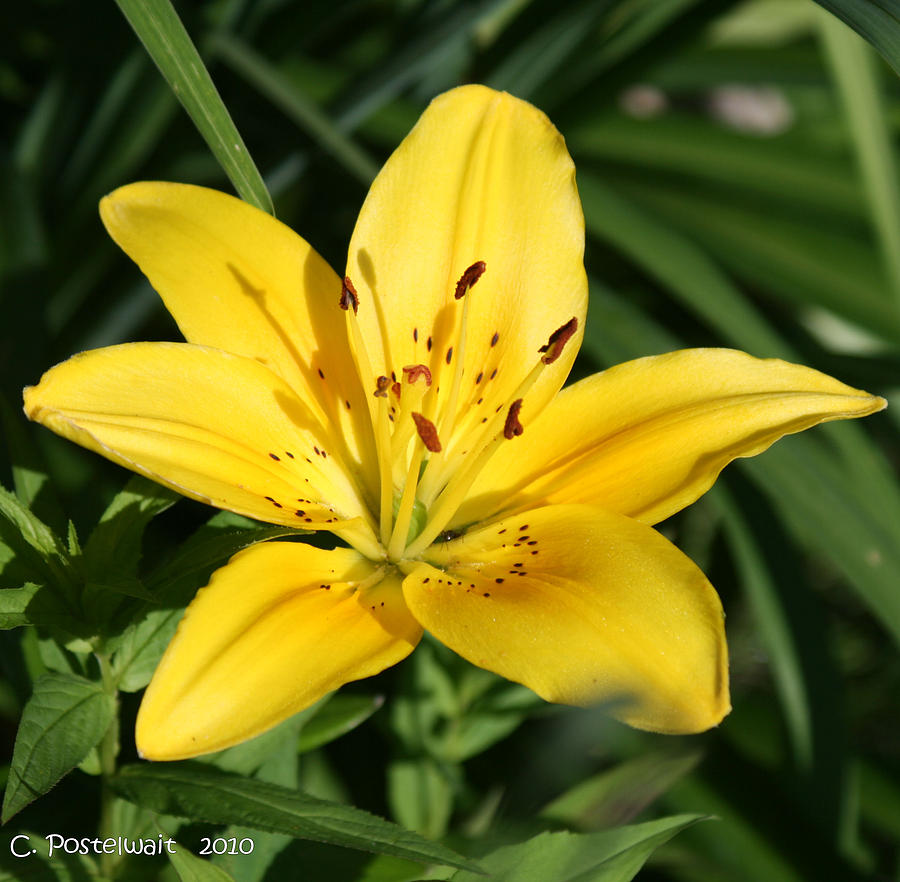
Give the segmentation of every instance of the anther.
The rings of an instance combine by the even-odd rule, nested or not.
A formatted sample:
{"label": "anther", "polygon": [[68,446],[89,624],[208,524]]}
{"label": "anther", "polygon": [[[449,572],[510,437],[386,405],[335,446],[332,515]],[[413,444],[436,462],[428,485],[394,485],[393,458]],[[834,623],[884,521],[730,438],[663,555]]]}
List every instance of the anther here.
{"label": "anther", "polygon": [[435,425],[428,419],[419,413],[413,412],[412,415],[417,431],[424,445],[430,452],[435,453],[440,452],[442,448]]}
{"label": "anther", "polygon": [[522,406],[523,398],[518,398],[511,404],[507,415],[503,432],[505,439],[511,439],[524,433],[524,428],[519,421],[518,416]]}
{"label": "anther", "polygon": [[352,306],[354,314],[358,314],[359,299],[355,288],[349,278],[345,276],[343,282],[339,303],[341,308],[346,311]]}
{"label": "anther", "polygon": [[486,270],[486,263],[483,261],[477,261],[466,269],[456,284],[455,292],[454,296],[456,300],[461,299],[467,292],[480,278]]}
{"label": "anther", "polygon": [[409,384],[413,384],[417,382],[419,378],[424,378],[426,386],[430,386],[432,382],[432,375],[430,369],[426,366],[422,364],[409,365],[402,368],[405,378]]}
{"label": "anther", "polygon": [[577,318],[573,317],[565,324],[552,333],[549,338],[547,343],[538,350],[541,353],[545,353],[542,357],[542,362],[548,365],[554,362],[561,354],[565,345],[577,330],[578,322]]}
{"label": "anther", "polygon": [[390,378],[382,375],[376,379],[376,388],[373,394],[376,397],[386,398],[388,390],[391,387],[392,383]]}

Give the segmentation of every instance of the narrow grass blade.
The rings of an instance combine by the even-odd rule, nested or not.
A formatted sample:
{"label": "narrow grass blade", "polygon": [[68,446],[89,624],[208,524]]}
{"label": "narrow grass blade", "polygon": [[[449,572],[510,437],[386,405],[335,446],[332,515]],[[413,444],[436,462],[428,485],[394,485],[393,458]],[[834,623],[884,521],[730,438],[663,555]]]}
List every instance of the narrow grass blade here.
{"label": "narrow grass blade", "polygon": [[361,148],[338,128],[330,118],[285,79],[276,68],[246,44],[224,33],[220,33],[212,37],[209,46],[233,71],[243,77],[265,97],[278,107],[337,161],[367,187],[378,173],[379,165]]}
{"label": "narrow grass blade", "polygon": [[842,98],[843,107],[865,185],[874,226],[878,234],[883,260],[891,283],[896,304],[900,309],[900,181],[894,156],[894,146],[874,53],[862,39],[828,13],[821,12],[821,31],[828,60]]}
{"label": "narrow grass blade", "polygon": [[889,63],[900,73],[900,7],[895,0],[815,0],[823,7],[848,24],[874,46]]}
{"label": "narrow grass blade", "polygon": [[117,0],[118,5],[174,92],[181,102],[225,171],[241,198],[264,211],[274,213],[271,199],[259,173],[215,87],[201,58],[169,0]]}

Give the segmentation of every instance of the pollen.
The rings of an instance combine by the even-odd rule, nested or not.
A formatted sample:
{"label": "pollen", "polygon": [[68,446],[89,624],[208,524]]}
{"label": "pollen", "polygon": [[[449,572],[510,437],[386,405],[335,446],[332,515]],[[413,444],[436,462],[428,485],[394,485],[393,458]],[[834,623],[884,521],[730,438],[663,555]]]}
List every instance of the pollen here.
{"label": "pollen", "polygon": [[388,390],[393,383],[389,377],[383,375],[376,378],[376,387],[373,393],[374,397],[381,397],[386,398]]}
{"label": "pollen", "polygon": [[466,269],[456,284],[454,296],[456,300],[461,299],[474,285],[480,278],[486,270],[486,263],[483,261],[477,261]]}
{"label": "pollen", "polygon": [[435,425],[423,415],[419,413],[413,412],[412,417],[419,435],[424,445],[430,452],[435,453],[440,452],[442,448]]}
{"label": "pollen", "polygon": [[547,343],[538,350],[540,353],[544,353],[541,359],[543,363],[548,365],[556,361],[561,354],[565,345],[568,341],[576,332],[578,325],[577,317],[573,317],[566,323],[551,334]]}
{"label": "pollen", "polygon": [[339,303],[341,308],[345,311],[352,307],[354,315],[358,313],[359,301],[357,292],[350,279],[345,276],[343,282]]}
{"label": "pollen", "polygon": [[518,417],[524,399],[518,398],[510,406],[506,419],[503,432],[505,438],[510,440],[514,437],[522,435],[524,431],[524,428],[519,421]]}
{"label": "pollen", "polygon": [[431,386],[432,380],[432,374],[428,367],[422,364],[404,366],[402,370],[408,383],[413,384],[421,378],[425,379],[426,386]]}

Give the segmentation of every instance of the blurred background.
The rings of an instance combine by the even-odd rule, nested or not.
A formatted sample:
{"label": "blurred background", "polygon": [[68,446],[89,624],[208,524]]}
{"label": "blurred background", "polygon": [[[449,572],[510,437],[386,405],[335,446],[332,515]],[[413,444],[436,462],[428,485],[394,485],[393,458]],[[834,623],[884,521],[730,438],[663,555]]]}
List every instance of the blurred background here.
{"label": "blurred background", "polygon": [[[272,194],[278,216],[311,242],[338,271],[370,180],[434,95],[463,82],[482,82],[534,102],[562,130],[575,161],[585,214],[591,298],[579,376],[627,359],[689,346],[725,346],[806,363],[890,400],[900,388],[900,198],[897,139],[900,128],[900,83],[883,55],[811,0],[488,0],[467,3],[418,0],[223,0],[175,4]],[[704,812],[720,818],[688,829],[656,854],[640,879],[769,882],[900,879],[900,490],[897,483],[900,400],[863,423],[820,427],[732,468],[704,499],[659,528],[701,566],[724,598],[731,654],[734,711],[717,731],[687,739],[631,731],[593,712],[549,707],[430,645],[392,672],[349,689],[350,696],[386,695],[385,705],[347,736],[303,757],[299,783],[317,795],[348,800],[462,847],[472,836],[499,843],[548,825],[589,831],[675,812]],[[33,500],[36,513],[64,534],[67,519],[87,532],[127,477],[120,469],[24,421],[20,389],[73,352],[130,340],[179,339],[177,329],[139,272],[104,234],[96,209],[102,194],[140,178],[192,182],[230,190],[229,182],[114,3],[31,0],[0,12],[0,372],[5,449],[0,481],[45,468],[53,483]],[[1,758],[7,762],[28,683],[25,637],[5,634],[0,695]],[[211,511],[186,500],[155,522],[144,557],[162,558]],[[382,879],[363,856],[300,843],[290,847],[335,879]],[[92,797],[88,777],[77,772],[27,816],[32,828],[53,829],[50,817]],[[892,14],[898,30],[874,35],[880,50],[897,63],[900,27],[896,4],[849,0],[829,6]]]}

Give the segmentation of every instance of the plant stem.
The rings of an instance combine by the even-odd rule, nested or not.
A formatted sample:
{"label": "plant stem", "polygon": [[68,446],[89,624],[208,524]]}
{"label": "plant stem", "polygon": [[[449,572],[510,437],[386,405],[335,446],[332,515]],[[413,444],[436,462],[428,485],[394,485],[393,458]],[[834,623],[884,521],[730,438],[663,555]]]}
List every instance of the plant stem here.
{"label": "plant stem", "polygon": [[[101,840],[116,835],[116,826],[114,816],[115,794],[110,785],[110,780],[116,773],[119,748],[119,708],[118,691],[112,672],[108,656],[98,654],[103,684],[106,692],[110,695],[114,703],[114,712],[108,729],[99,745],[99,754],[101,770],[101,806],[99,826],[99,832]],[[117,855],[104,853],[100,857],[100,868],[103,876],[110,879],[114,878],[114,869],[117,862]]]}

